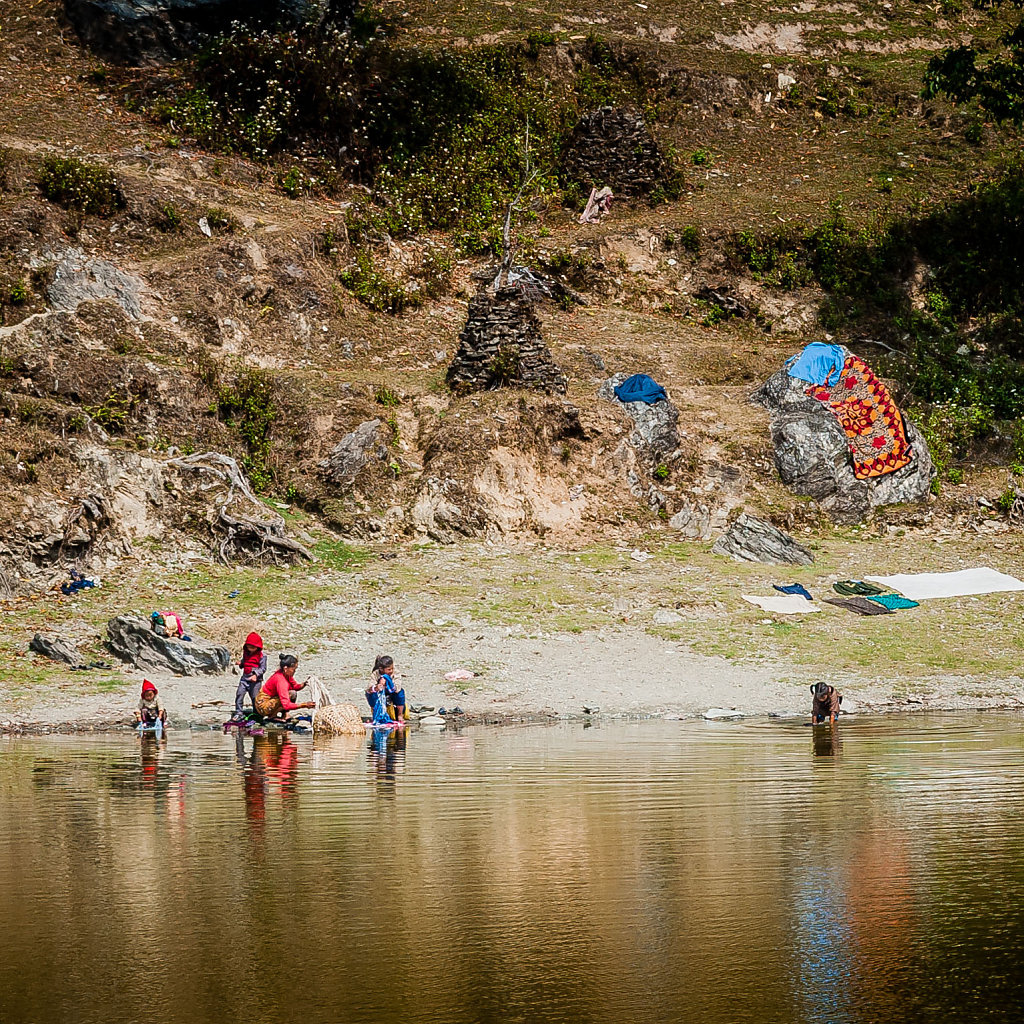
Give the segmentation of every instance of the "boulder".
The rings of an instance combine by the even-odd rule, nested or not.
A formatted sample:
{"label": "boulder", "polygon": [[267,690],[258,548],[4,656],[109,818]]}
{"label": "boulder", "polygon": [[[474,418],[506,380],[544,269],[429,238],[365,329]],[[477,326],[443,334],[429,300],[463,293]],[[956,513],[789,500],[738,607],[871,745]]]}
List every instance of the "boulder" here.
{"label": "boulder", "polygon": [[36,633],[28,645],[30,650],[54,661],[62,662],[77,668],[83,663],[74,645],[59,638],[48,638]]}
{"label": "boulder", "polygon": [[649,405],[643,402],[620,402],[613,390],[631,375],[624,373],[614,375],[601,385],[597,393],[600,398],[613,402],[632,418],[634,426],[630,441],[633,447],[645,450],[653,462],[659,462],[678,450],[680,442],[677,430],[678,410],[669,398]]}
{"label": "boulder", "polygon": [[148,621],[128,615],[120,615],[107,622],[108,649],[119,658],[142,670],[169,671],[182,675],[219,674],[228,669],[232,661],[229,649],[198,638],[188,641],[160,636],[153,632]]}
{"label": "boulder", "polygon": [[46,290],[46,296],[51,306],[56,310],[73,312],[83,302],[105,299],[115,301],[131,319],[138,320],[142,318],[140,296],[144,286],[139,278],[125,273],[107,261],[88,257],[79,249],[70,249],[64,252],[54,269],[52,278]]}
{"label": "boulder", "polygon": [[751,395],[751,402],[764,406],[768,411],[776,466],[783,483],[796,493],[814,499],[835,522],[851,524],[863,521],[876,506],[927,500],[935,473],[926,442],[913,421],[904,413],[904,426],[915,456],[909,464],[894,472],[867,480],[858,480],[855,476],[845,433],[829,409],[806,393],[807,383],[790,377],[783,368]]}
{"label": "boulder", "polygon": [[154,64],[187,55],[200,47],[210,37],[226,33],[234,22],[242,20],[254,25],[298,24],[314,6],[306,0],[250,0],[242,6],[234,0],[65,0],[65,12],[83,43],[103,58],[119,63],[134,65]]}
{"label": "boulder", "polygon": [[330,453],[328,459],[320,463],[320,467],[335,484],[345,487],[350,487],[376,448],[376,455],[383,460],[387,460],[387,449],[379,440],[378,436],[382,421],[376,418],[361,424],[353,431],[345,435]]}
{"label": "boulder", "polygon": [[736,560],[773,564],[810,565],[814,560],[810,551],[798,543],[791,537],[771,524],[744,513],[740,515],[728,530],[717,540],[712,549],[712,553],[729,556]]}

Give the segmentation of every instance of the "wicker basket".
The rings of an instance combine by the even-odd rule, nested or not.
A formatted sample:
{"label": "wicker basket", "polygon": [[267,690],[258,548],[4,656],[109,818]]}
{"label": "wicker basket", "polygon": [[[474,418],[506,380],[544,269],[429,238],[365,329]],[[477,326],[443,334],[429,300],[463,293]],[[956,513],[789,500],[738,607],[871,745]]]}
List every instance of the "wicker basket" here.
{"label": "wicker basket", "polygon": [[358,708],[351,704],[333,704],[318,708],[314,714],[312,723],[314,734],[329,735],[365,735],[365,727]]}

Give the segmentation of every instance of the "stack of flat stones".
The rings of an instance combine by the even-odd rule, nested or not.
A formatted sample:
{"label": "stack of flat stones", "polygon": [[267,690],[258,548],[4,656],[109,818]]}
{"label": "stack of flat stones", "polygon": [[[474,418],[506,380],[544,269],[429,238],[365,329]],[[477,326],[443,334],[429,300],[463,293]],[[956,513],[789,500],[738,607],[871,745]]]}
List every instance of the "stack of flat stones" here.
{"label": "stack of flat stones", "polygon": [[564,160],[564,171],[573,179],[586,186],[610,186],[616,195],[631,196],[645,195],[653,191],[666,175],[667,163],[639,113],[624,107],[605,106],[585,114],[580,120],[571,137]]}
{"label": "stack of flat stones", "polygon": [[542,338],[541,325],[531,301],[519,291],[507,289],[493,295],[487,291],[481,291],[470,301],[467,322],[461,334],[459,347],[447,373],[448,384],[457,392],[487,390],[506,385],[530,388],[551,393],[565,394],[567,378],[554,361]]}

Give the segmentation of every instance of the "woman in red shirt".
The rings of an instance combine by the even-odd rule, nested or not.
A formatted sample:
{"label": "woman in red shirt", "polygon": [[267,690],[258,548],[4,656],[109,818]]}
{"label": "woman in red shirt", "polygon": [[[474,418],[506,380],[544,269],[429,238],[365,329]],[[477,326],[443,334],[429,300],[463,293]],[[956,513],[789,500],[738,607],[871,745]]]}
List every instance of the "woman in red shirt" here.
{"label": "woman in red shirt", "polygon": [[305,683],[298,684],[293,681],[299,659],[293,655],[280,655],[280,669],[269,677],[256,694],[256,710],[263,718],[284,718],[289,711],[299,709],[313,709],[316,703],[310,701],[298,703],[294,700],[298,692],[305,687]]}

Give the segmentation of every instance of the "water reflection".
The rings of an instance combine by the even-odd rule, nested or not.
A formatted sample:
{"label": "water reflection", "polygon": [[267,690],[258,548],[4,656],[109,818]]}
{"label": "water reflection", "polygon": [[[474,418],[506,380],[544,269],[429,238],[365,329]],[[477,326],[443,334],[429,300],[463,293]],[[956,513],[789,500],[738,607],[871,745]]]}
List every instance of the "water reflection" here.
{"label": "water reflection", "polygon": [[[0,933],[0,1020],[48,1023],[141,1019],[159,989],[158,1019],[204,1024],[242,1018],[279,1021],[565,1022],[832,1022],[1020,1020],[1024,989],[1016,957],[1024,934],[1024,856],[1018,834],[1024,803],[1024,747],[1017,718],[843,722],[841,758],[837,731],[776,723],[656,723],[378,735],[330,740],[172,733],[163,745],[103,738],[0,741]],[[269,985],[259,950],[294,950],[297,984]]]}
{"label": "water reflection", "polygon": [[408,729],[404,728],[390,728],[386,729],[370,729],[367,746],[369,771],[376,776],[378,782],[393,788],[397,780],[397,775],[404,771]]}
{"label": "water reflection", "polygon": [[840,729],[838,723],[823,723],[811,726],[814,753],[815,757],[830,757],[838,759],[842,752],[842,743]]}

